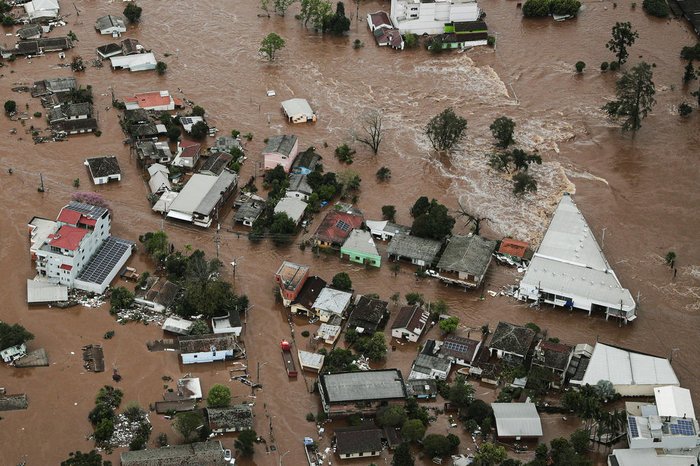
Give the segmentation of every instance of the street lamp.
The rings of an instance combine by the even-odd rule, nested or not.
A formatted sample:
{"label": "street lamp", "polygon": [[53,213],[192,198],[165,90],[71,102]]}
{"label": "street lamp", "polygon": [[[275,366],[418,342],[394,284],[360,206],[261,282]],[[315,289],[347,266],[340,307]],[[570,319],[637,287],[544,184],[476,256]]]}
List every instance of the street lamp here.
{"label": "street lamp", "polygon": [[236,268],[241,259],[245,258],[242,256],[240,256],[235,258],[230,262],[230,264],[232,267],[233,275],[233,279],[235,285],[236,272]]}

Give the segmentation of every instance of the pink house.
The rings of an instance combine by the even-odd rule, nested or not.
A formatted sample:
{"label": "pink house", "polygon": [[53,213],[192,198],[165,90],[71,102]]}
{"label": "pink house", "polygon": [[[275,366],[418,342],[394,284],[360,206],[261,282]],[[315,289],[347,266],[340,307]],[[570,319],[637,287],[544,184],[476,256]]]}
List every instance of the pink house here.
{"label": "pink house", "polygon": [[292,165],[298,153],[298,138],[293,135],[282,135],[280,136],[274,136],[269,138],[267,144],[262,153],[264,161],[264,170],[270,170],[279,165],[283,166],[285,172],[289,173]]}

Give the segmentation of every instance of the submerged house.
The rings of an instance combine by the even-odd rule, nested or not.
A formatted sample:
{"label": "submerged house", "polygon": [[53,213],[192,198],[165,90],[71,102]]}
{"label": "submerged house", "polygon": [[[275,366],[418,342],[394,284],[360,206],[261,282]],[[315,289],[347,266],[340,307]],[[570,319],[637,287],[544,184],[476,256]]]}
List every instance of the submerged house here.
{"label": "submerged house", "polygon": [[441,0],[428,2],[419,0],[391,0],[391,20],[394,26],[403,34],[411,33],[419,35],[427,34],[434,35],[446,33],[445,26],[458,22],[469,22],[478,21],[481,16],[481,11],[476,0]]}
{"label": "submerged house", "polygon": [[199,174],[194,174],[169,206],[167,214],[168,218],[190,222],[197,226],[208,228],[214,220],[218,220],[220,209],[235,191],[237,186],[237,174],[225,171],[217,177]]}
{"label": "submerged house", "polygon": [[334,211],[328,212],[314,234],[312,238],[316,246],[325,247],[332,247],[339,248],[349,236],[351,231],[356,228],[360,228],[363,222],[363,217],[355,213],[349,212]]}
{"label": "submerged house", "polygon": [[556,388],[560,388],[563,384],[570,362],[573,356],[573,347],[563,344],[544,340],[540,340],[535,347],[532,360],[532,366],[539,366],[552,372],[552,377],[550,385]]}
{"label": "submerged house", "polygon": [[276,166],[281,165],[288,174],[298,153],[298,138],[294,135],[281,135],[270,137],[262,153],[264,161],[264,170],[273,170]]}
{"label": "submerged house", "polygon": [[30,22],[38,22],[54,20],[58,17],[60,8],[58,0],[33,0],[22,4],[28,17]]}
{"label": "submerged house", "polygon": [[536,334],[532,329],[524,326],[520,326],[500,321],[491,335],[487,343],[491,355],[496,355],[499,359],[503,359],[514,364],[520,364],[524,362],[531,351]]}
{"label": "submerged house", "polygon": [[104,156],[102,157],[94,157],[86,159],[84,163],[87,166],[94,184],[98,185],[107,183],[110,181],[121,181],[121,170],[116,156]]}
{"label": "submerged house", "polygon": [[260,216],[265,208],[266,203],[264,199],[255,195],[245,195],[245,201],[238,207],[234,217],[234,222],[243,224],[244,226],[251,227]]}
{"label": "submerged house", "polygon": [[371,234],[365,230],[353,229],[340,250],[340,255],[341,259],[346,256],[352,262],[376,267],[380,267],[381,263],[381,257],[377,249]]}
{"label": "submerged house", "polygon": [[317,276],[312,276],[306,280],[301,290],[294,301],[291,305],[291,312],[294,314],[300,314],[310,316],[314,314],[313,305],[323,289],[325,289],[327,284],[325,280]]}
{"label": "submerged house", "polygon": [[412,264],[422,267],[429,267],[437,261],[437,257],[442,246],[441,242],[436,240],[418,237],[401,233],[397,233],[391,240],[388,246],[387,251],[388,257],[397,260],[402,259],[406,259],[410,260]]}
{"label": "submerged house", "polygon": [[335,316],[343,317],[345,312],[348,308],[352,298],[352,293],[335,289],[328,287],[322,289],[312,306],[313,311],[315,312],[321,322],[327,322]]}
{"label": "submerged house", "polygon": [[437,265],[437,269],[441,272],[446,272],[446,275],[441,274],[440,279],[448,283],[474,288],[480,285],[492,260],[492,255],[497,243],[496,241],[488,240],[476,235],[456,236],[451,237]]}
{"label": "submerged house", "polygon": [[518,292],[520,299],[546,303],[570,309],[576,308],[587,311],[589,315],[596,313],[605,314],[606,320],[610,317],[616,317],[628,322],[636,319],[636,303],[628,289],[623,288],[618,278],[607,261],[585,219],[570,196],[565,193],[555,211],[548,229],[541,243],[521,281]]}
{"label": "submerged house", "polygon": [[331,417],[349,416],[354,414],[367,415],[374,415],[380,406],[388,404],[404,404],[406,397],[406,388],[401,372],[397,369],[385,369],[320,375],[318,386],[324,412]]}
{"label": "submerged house", "polygon": [[296,299],[303,287],[308,277],[309,270],[308,266],[301,265],[288,261],[284,261],[275,274],[275,280],[279,286],[284,306],[289,307]]}
{"label": "submerged house", "polygon": [[349,317],[347,325],[347,330],[354,329],[357,333],[371,335],[375,333],[385,321],[389,314],[388,307],[388,302],[362,295],[357,297],[354,307]]}
{"label": "submerged house", "polygon": [[369,427],[363,426],[354,426],[352,427],[341,427],[335,429],[336,452],[341,459],[346,459],[372,457],[380,456],[383,449],[382,439],[383,435],[383,430],[373,426]]}
{"label": "submerged house", "polygon": [[193,169],[199,160],[201,151],[201,144],[192,141],[182,140],[178,142],[178,152],[172,162],[172,165],[190,169]]}
{"label": "submerged house", "polygon": [[380,221],[367,220],[365,223],[372,236],[383,241],[386,241],[391,239],[398,234],[410,235],[410,228],[387,221],[386,220]]}
{"label": "submerged house", "polygon": [[283,213],[297,225],[301,222],[307,207],[307,203],[299,199],[290,197],[284,197],[275,205],[274,214]]}
{"label": "submerged house", "polygon": [[422,307],[418,304],[402,307],[392,325],[391,335],[395,338],[407,340],[411,342],[417,342],[424,332],[428,324],[430,317],[430,312]]}
{"label": "submerged house", "polygon": [[118,70],[127,69],[132,72],[153,70],[156,69],[157,61],[154,54],[150,52],[146,53],[139,53],[123,56],[114,56],[110,57],[111,65],[114,70]]}
{"label": "submerged house", "polygon": [[244,403],[221,408],[206,408],[207,421],[209,425],[209,429],[214,433],[240,432],[244,430],[251,430],[253,427],[253,415],[251,406]]}
{"label": "submerged house", "polygon": [[97,19],[95,25],[95,29],[104,35],[111,35],[114,37],[118,37],[122,33],[127,31],[126,22],[125,17],[118,15],[106,15]]}
{"label": "submerged house", "polygon": [[178,339],[179,348],[183,364],[204,363],[229,359],[241,353],[241,349],[237,342],[234,334],[229,333],[219,335],[213,334],[182,336]]}
{"label": "submerged house", "polygon": [[299,98],[294,98],[282,102],[282,111],[290,123],[299,123],[316,122],[317,118],[315,114],[306,100]]}
{"label": "submerged house", "polygon": [[182,107],[183,103],[181,99],[173,97],[166,89],[161,91],[157,91],[141,93],[136,94],[132,97],[126,97],[124,101],[127,110],[139,109],[157,111],[172,111],[179,107]]}

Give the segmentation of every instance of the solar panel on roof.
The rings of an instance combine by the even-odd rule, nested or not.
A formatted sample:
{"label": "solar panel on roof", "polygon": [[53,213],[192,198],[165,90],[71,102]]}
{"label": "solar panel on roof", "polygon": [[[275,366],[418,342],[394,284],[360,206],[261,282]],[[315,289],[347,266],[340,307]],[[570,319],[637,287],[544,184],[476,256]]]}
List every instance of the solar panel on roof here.
{"label": "solar panel on roof", "polygon": [[636,419],[632,416],[628,416],[628,421],[630,436],[634,438],[639,437],[639,433],[638,428],[636,421]]}
{"label": "solar panel on roof", "polygon": [[467,346],[463,344],[455,342],[449,341],[443,344],[445,349],[452,350],[459,352],[466,352],[467,350]]}
{"label": "solar panel on roof", "polygon": [[670,429],[672,434],[677,435],[686,435],[691,436],[695,435],[695,429],[692,420],[686,420],[678,419],[676,424],[670,424]]}
{"label": "solar panel on roof", "polygon": [[128,249],[133,246],[130,242],[111,237],[109,237],[89,262],[83,271],[79,275],[77,279],[101,285]]}
{"label": "solar panel on roof", "polygon": [[345,222],[341,220],[338,220],[336,224],[336,228],[337,227],[343,231],[349,231],[350,229],[350,225]]}

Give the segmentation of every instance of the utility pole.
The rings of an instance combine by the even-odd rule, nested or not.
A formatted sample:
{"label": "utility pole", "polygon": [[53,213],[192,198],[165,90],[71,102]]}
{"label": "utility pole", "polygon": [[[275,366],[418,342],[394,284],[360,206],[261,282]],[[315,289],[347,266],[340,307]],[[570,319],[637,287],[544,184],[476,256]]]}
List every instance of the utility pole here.
{"label": "utility pole", "polygon": [[605,228],[602,228],[601,246],[601,251],[605,250],[604,249],[604,245],[605,235],[607,227],[603,227]]}
{"label": "utility pole", "polygon": [[221,239],[220,236],[220,223],[217,223],[217,228],[216,233],[214,238],[214,242],[216,245],[216,255],[217,259],[219,258],[220,248]]}
{"label": "utility pole", "polygon": [[43,175],[44,174],[40,173],[40,186],[38,190],[38,191],[42,193],[46,191],[45,190],[43,179]]}

